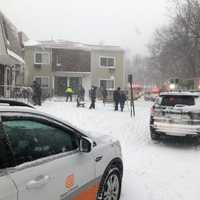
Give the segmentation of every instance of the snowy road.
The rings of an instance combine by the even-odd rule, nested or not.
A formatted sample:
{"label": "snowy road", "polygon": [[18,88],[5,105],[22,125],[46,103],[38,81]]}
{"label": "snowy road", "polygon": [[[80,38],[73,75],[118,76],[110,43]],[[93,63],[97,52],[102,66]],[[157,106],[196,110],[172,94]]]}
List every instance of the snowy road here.
{"label": "snowy road", "polygon": [[39,109],[41,110],[68,121],[73,124],[85,130],[101,132],[103,134],[109,134],[119,139],[122,145],[125,169],[124,174],[122,195],[121,200],[199,200],[200,196],[200,148],[189,145],[180,145],[161,143],[156,143],[151,141],[149,135],[149,114],[151,103],[147,103],[142,101],[136,102],[136,118],[132,120],[127,107],[124,113],[116,112],[113,111],[112,105],[106,105],[105,107],[99,103],[96,110],[90,110],[86,108],[76,108],[74,103],[57,102],[51,101],[52,102],[47,102]]}

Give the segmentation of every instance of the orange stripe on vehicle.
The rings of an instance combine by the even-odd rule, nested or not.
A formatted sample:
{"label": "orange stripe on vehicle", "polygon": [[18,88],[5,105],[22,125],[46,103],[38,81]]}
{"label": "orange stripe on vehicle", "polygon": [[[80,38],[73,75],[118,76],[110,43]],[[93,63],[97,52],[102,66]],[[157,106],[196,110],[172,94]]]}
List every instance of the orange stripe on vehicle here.
{"label": "orange stripe on vehicle", "polygon": [[83,191],[81,191],[78,195],[73,198],[73,200],[96,200],[96,198],[99,186],[100,185],[96,184],[87,188]]}
{"label": "orange stripe on vehicle", "polygon": [[72,188],[74,185],[74,175],[71,175],[67,177],[65,181],[65,187],[68,189]]}

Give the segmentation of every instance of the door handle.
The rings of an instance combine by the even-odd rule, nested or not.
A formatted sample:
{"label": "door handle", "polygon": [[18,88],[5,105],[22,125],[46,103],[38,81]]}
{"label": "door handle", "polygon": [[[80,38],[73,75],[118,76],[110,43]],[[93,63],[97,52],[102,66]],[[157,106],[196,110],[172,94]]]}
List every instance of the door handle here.
{"label": "door handle", "polygon": [[98,162],[102,160],[103,156],[102,155],[97,157],[96,157],[95,161]]}
{"label": "door handle", "polygon": [[26,187],[28,190],[33,189],[38,189],[48,184],[50,180],[50,177],[46,175],[44,176],[45,175],[41,175],[37,177],[33,180],[30,180],[26,185]]}

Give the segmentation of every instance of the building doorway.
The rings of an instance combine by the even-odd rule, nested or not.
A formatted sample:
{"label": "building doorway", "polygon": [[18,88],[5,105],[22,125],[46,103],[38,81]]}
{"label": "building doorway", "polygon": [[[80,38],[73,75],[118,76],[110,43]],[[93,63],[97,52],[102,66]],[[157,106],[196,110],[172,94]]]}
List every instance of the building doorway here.
{"label": "building doorway", "polygon": [[54,81],[55,87],[55,95],[58,96],[65,96],[65,91],[67,87],[67,77],[59,77],[55,76],[55,83]]}
{"label": "building doorway", "polygon": [[72,87],[74,94],[77,94],[79,89],[82,84],[82,78],[80,77],[63,77],[55,76],[54,89],[55,87],[55,95],[58,96],[65,96],[65,91],[68,86]]}
{"label": "building doorway", "polygon": [[69,81],[69,85],[72,87],[74,94],[77,94],[79,89],[82,84],[82,78],[78,77],[70,77]]}

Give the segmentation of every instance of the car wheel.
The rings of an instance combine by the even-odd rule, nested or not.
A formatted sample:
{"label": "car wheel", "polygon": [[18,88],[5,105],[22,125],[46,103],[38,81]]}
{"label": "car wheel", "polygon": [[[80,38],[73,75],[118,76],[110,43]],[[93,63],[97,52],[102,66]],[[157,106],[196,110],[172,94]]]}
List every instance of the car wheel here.
{"label": "car wheel", "polygon": [[107,171],[103,177],[100,184],[100,188],[97,196],[97,200],[118,200],[120,199],[121,191],[121,187],[122,177],[120,173],[120,171],[117,167],[113,167],[108,170]]}

